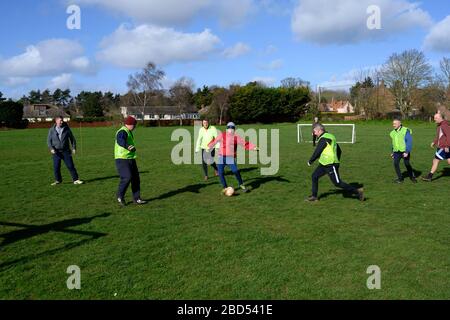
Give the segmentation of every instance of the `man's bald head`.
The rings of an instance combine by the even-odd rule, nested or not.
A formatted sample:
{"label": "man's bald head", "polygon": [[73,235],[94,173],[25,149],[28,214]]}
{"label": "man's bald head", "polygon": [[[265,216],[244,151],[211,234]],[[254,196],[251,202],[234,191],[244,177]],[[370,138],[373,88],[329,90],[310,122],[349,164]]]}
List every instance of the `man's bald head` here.
{"label": "man's bald head", "polygon": [[398,129],[402,124],[400,119],[394,119],[393,121],[393,125],[394,129]]}
{"label": "man's bald head", "polygon": [[435,114],[434,119],[434,120],[436,124],[440,124],[444,119],[444,116],[439,112]]}

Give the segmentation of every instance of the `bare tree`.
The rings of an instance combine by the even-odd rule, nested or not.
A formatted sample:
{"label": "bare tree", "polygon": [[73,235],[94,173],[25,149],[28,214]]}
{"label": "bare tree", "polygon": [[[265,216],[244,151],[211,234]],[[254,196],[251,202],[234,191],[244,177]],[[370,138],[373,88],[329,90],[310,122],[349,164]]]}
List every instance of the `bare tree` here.
{"label": "bare tree", "polygon": [[440,67],[442,75],[446,84],[449,89],[450,87],[450,59],[445,57],[440,61]]}
{"label": "bare tree", "polygon": [[433,116],[439,108],[445,106],[446,98],[446,89],[443,83],[438,79],[436,79],[423,88],[414,91],[413,96],[414,100],[414,104],[419,108],[424,116]]}
{"label": "bare tree", "polygon": [[377,68],[368,67],[370,68],[361,68],[352,73],[352,77],[355,82],[359,82],[362,83],[368,79],[369,78],[373,80],[374,82],[379,76],[380,70]]}
{"label": "bare tree", "polygon": [[226,113],[229,107],[229,100],[231,95],[231,91],[225,88],[219,87],[214,89],[213,94],[213,99],[212,104],[218,108],[219,114],[219,125],[222,125],[223,120]]}
{"label": "bare tree", "polygon": [[141,107],[142,117],[144,120],[145,108],[148,104],[150,99],[154,92],[162,88],[161,80],[165,77],[165,72],[157,68],[155,64],[150,61],[142,71],[130,76],[127,82],[127,86],[131,94],[134,101],[134,105]]}
{"label": "bare tree", "polygon": [[415,49],[405,51],[399,54],[396,53],[390,56],[389,58],[383,66],[380,73],[385,83],[387,84],[395,98],[396,102],[396,106],[401,113],[403,117],[407,116],[412,106],[412,95],[414,90],[422,86],[431,80],[432,70],[431,65],[427,62],[424,53]]}
{"label": "bare tree", "polygon": [[178,109],[180,119],[180,125],[183,124],[182,120],[182,115],[185,111],[188,106],[192,103],[195,86],[194,81],[191,79],[186,77],[182,77],[173,84],[169,91],[171,97],[173,101],[176,105]]}
{"label": "bare tree", "polygon": [[310,82],[306,81],[302,80],[304,79],[298,78],[289,77],[282,80],[281,81],[281,86],[285,88],[291,88],[306,87],[310,87]]}

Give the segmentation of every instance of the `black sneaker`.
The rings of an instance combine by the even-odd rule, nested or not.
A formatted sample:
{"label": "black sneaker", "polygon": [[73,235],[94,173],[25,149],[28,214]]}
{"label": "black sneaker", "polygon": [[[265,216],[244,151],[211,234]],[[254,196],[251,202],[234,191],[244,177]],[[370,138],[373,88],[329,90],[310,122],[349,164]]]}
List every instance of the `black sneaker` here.
{"label": "black sneaker", "polygon": [[361,201],[365,201],[364,193],[364,189],[363,188],[359,188],[358,190],[357,188],[358,195],[358,199]]}
{"label": "black sneaker", "polygon": [[125,207],[126,205],[126,203],[124,199],[118,198],[117,200],[120,206]]}
{"label": "black sneaker", "polygon": [[319,200],[318,198],[313,196],[310,196],[304,200],[307,202],[318,202]]}
{"label": "black sneaker", "polygon": [[432,177],[428,176],[424,177],[422,177],[422,181],[428,182],[432,182]]}

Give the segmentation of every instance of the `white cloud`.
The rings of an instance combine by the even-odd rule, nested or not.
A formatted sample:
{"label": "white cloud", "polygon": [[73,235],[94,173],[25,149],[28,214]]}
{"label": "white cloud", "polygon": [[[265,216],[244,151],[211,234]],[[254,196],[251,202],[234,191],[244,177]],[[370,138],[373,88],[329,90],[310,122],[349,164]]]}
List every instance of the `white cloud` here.
{"label": "white cloud", "polygon": [[228,48],[223,51],[223,54],[226,58],[231,59],[236,58],[240,56],[244,55],[250,52],[251,50],[250,46],[244,43],[240,42],[229,48]]}
{"label": "white cloud", "polygon": [[35,45],[31,45],[27,47],[24,53],[5,59],[0,59],[0,79],[9,79],[10,84],[19,83],[25,83],[25,79],[36,77],[54,76],[62,73],[71,72],[77,72],[86,73],[91,71],[91,65],[88,58],[83,55],[83,47],[77,42],[65,39],[53,39],[44,41]]}
{"label": "white cloud", "polygon": [[273,86],[277,80],[275,78],[271,77],[254,77],[251,81],[251,82],[255,82],[262,83],[269,87]]}
{"label": "white cloud", "polygon": [[371,66],[366,66],[359,68],[354,68],[338,76],[334,75],[327,81],[320,83],[319,85],[322,89],[339,90],[348,90],[358,81],[363,81],[367,77],[371,77],[373,82],[376,83],[377,79],[376,78],[376,71],[381,69],[381,65],[373,65]]}
{"label": "white cloud", "polygon": [[275,16],[288,16],[292,13],[293,0],[259,0],[258,2],[260,6],[263,9],[268,13]]}
{"label": "white cloud", "polygon": [[[432,22],[430,15],[425,11],[419,8],[417,3],[411,3],[406,0],[360,0],[356,1],[342,0],[326,1],[328,0],[300,0],[292,16],[291,28],[298,40],[308,41],[322,45],[333,44],[341,44],[356,43],[369,40],[380,40],[405,31],[411,28],[418,27],[429,27]],[[381,11],[381,30],[369,30],[367,26],[367,21],[370,16],[367,12],[367,8],[372,5],[376,5],[380,7]]]}
{"label": "white cloud", "polygon": [[121,25],[113,34],[108,36],[102,40],[101,45],[102,49],[97,56],[99,60],[108,62],[120,67],[129,68],[139,68],[143,67],[150,61],[158,65],[165,65],[176,62],[185,62],[196,61],[206,59],[209,54],[215,51],[217,46],[221,43],[220,39],[207,29],[200,33],[182,33],[170,28],[166,28],[149,25],[141,25],[131,29],[127,28],[125,25]]}
{"label": "white cloud", "polygon": [[166,75],[161,81],[162,87],[165,89],[169,89],[176,83],[177,79],[173,78],[170,78]]}
{"label": "white cloud", "polygon": [[268,45],[265,50],[264,53],[264,54],[269,55],[273,54],[277,52],[278,52],[278,48],[276,46],[272,45]]}
{"label": "white cloud", "polygon": [[113,0],[79,0],[78,3],[81,4],[98,5],[112,11],[121,13],[134,19],[139,22],[144,22],[154,24],[164,24],[162,25],[185,23],[192,19],[202,10],[209,6],[210,6],[211,0]]}
{"label": "white cloud", "polygon": [[90,62],[88,58],[86,57],[80,57],[73,60],[72,59],[71,65],[77,70],[88,70],[90,67]]}
{"label": "white cloud", "polygon": [[52,90],[54,90],[58,88],[63,90],[68,89],[73,85],[72,79],[72,75],[67,73],[65,73],[51,79],[47,87]]}
{"label": "white cloud", "polygon": [[253,0],[113,0],[78,0],[78,4],[98,5],[109,10],[123,14],[131,18],[140,23],[144,23],[167,26],[184,24],[189,22],[199,16],[217,17],[223,26],[231,26],[242,23],[253,10],[255,5]]}
{"label": "white cloud", "polygon": [[284,65],[284,63],[282,59],[276,59],[265,65],[262,65],[258,67],[263,70],[267,70],[271,71],[281,69]]}
{"label": "white cloud", "polygon": [[17,87],[22,86],[28,84],[31,80],[30,78],[24,77],[9,77],[2,81],[2,82],[5,86],[12,87]]}
{"label": "white cloud", "polygon": [[213,5],[212,10],[218,17],[221,25],[225,27],[233,27],[238,26],[244,23],[250,15],[256,11],[256,5],[253,0],[212,0]]}
{"label": "white cloud", "polygon": [[430,50],[442,52],[450,52],[450,15],[438,23],[434,26],[432,28],[429,33],[426,37],[424,43],[424,47]]}

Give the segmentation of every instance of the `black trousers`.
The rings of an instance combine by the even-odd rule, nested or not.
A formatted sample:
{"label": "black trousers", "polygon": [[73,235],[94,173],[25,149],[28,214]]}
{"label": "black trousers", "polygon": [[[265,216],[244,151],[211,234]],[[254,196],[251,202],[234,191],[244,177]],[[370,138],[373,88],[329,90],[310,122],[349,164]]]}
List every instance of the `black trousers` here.
{"label": "black trousers", "polygon": [[205,160],[206,159],[210,158],[213,162],[212,161],[211,165],[215,171],[219,171],[218,170],[216,163],[214,161],[215,153],[215,149],[212,149],[209,154],[207,153],[205,149],[202,149],[202,166],[205,178],[207,175],[208,177],[208,165]]}
{"label": "black trousers", "polygon": [[316,169],[312,175],[312,196],[317,197],[318,195],[318,189],[319,179],[323,176],[328,174],[329,177],[333,183],[336,187],[341,188],[349,192],[354,193],[358,193],[357,188],[347,184],[341,180],[339,173],[339,164],[334,164],[332,165],[326,165],[328,166],[319,165]]}
{"label": "black trousers", "polygon": [[59,182],[62,182],[61,168],[61,161],[65,161],[64,162],[70,173],[72,177],[72,180],[75,181],[79,179],[79,177],[73,161],[72,154],[70,150],[66,150],[64,151],[56,151],[56,152],[53,156],[53,164],[55,180]]}
{"label": "black trousers", "polygon": [[395,152],[393,153],[394,163],[394,167],[399,180],[403,180],[402,172],[401,171],[400,166],[400,162],[402,158],[404,161],[405,166],[407,169],[408,175],[410,178],[414,178],[413,168],[412,167],[410,163],[410,154],[409,152],[408,157],[404,158],[403,156],[403,152]]}
{"label": "black trousers", "polygon": [[133,199],[136,200],[140,199],[140,178],[138,168],[135,159],[128,160],[124,159],[116,159],[116,167],[120,177],[120,181],[117,194],[117,198],[124,199],[125,194],[131,182],[131,186],[133,195]]}

